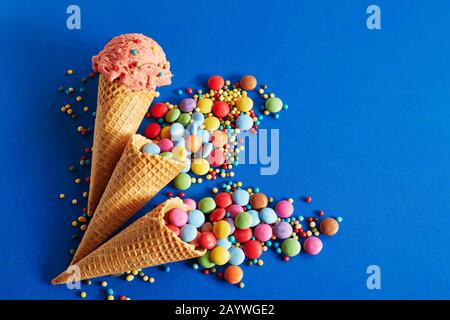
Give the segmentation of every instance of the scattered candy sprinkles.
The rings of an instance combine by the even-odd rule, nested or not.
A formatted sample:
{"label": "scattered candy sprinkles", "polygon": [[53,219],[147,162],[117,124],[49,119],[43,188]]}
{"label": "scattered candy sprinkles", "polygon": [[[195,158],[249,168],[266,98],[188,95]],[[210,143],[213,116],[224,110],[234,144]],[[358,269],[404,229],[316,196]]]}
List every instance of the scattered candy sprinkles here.
{"label": "scattered candy sprinkles", "polygon": [[[168,192],[167,197],[179,196],[191,210],[172,209],[165,218],[165,225],[184,241],[207,250],[205,255],[192,262],[192,269],[207,275],[212,275],[239,288],[244,288],[244,267],[264,265],[263,254],[272,250],[285,262],[300,254],[317,255],[324,249],[321,237],[337,235],[343,217],[325,217],[324,210],[317,210],[306,216],[296,213],[293,197],[275,200],[257,187],[244,188],[242,182],[226,180],[234,177],[233,169],[238,165],[239,153],[244,151],[243,140],[238,137],[242,133],[257,134],[258,129],[265,117],[279,118],[281,110],[287,110],[289,106],[273,93],[269,92],[267,84],[259,85],[255,76],[247,75],[233,83],[218,75],[206,79],[204,88],[194,89],[190,87],[176,90],[180,100],[176,103],[157,101],[150,106],[146,116],[149,122],[143,133],[152,143],[145,145],[141,151],[179,160],[185,162],[185,168],[173,181],[173,186],[180,191],[178,195]],[[76,85],[59,87],[58,91],[67,97],[68,102],[60,107],[60,111],[75,121],[76,133],[89,139],[78,159],[68,166],[72,181],[79,189],[79,195],[73,196],[62,193],[57,194],[58,199],[68,201],[79,214],[71,223],[73,230],[72,239],[79,241],[87,227],[90,219],[86,208],[90,178],[89,174],[92,154],[92,139],[93,127],[90,123],[95,117],[95,108],[84,102],[89,80],[97,76],[91,72]],[[209,196],[196,200],[186,197],[185,193],[192,185],[222,178],[217,187],[212,188]],[[97,281],[85,280],[82,285],[89,286],[94,283],[99,287],[106,300],[131,300],[128,296],[117,294],[107,281]],[[154,286],[157,281],[155,277],[140,269],[114,275],[128,282],[139,280]],[[171,272],[170,266],[164,265],[157,268],[151,268],[148,272]],[[83,125],[78,116],[81,112],[93,117]],[[77,292],[79,298],[86,299],[88,294],[86,288]],[[312,196],[296,197],[308,204],[312,202]],[[74,70],[68,69],[65,73],[73,80]],[[137,49],[131,49],[132,56],[138,54]],[[70,255],[74,253],[75,249],[70,249]]]}
{"label": "scattered candy sprinkles", "polygon": [[[208,78],[206,92],[200,89],[194,94],[192,88],[185,89],[186,96],[177,104],[172,104],[168,102],[157,102],[152,105],[147,115],[152,121],[145,129],[144,133],[147,138],[153,140],[151,144],[144,146],[142,152],[156,154],[185,162],[186,166],[173,182],[176,189],[187,190],[194,183],[203,183],[203,175],[207,181],[234,176],[233,168],[238,165],[239,153],[244,151],[243,139],[239,138],[239,134],[247,132],[256,134],[263,117],[272,113],[276,119],[283,106],[287,109],[281,100],[272,93],[268,95],[264,93],[268,86],[264,86],[258,91],[265,103],[261,105],[262,114],[257,115],[253,108],[254,100],[248,94],[256,88],[257,82],[255,76],[247,75],[234,84],[217,75]],[[183,96],[183,90],[179,89],[177,93]]]}
{"label": "scattered candy sprinkles", "polygon": [[192,264],[193,269],[197,270],[206,275],[211,273],[231,284],[238,284],[243,289],[242,281],[244,274],[241,265],[264,265],[262,254],[270,249],[280,255],[282,260],[286,262],[303,252],[310,255],[317,255],[323,250],[323,244],[318,235],[333,236],[338,232],[339,226],[337,219],[330,217],[320,219],[315,215],[304,217],[295,213],[292,197],[275,202],[258,188],[243,188],[243,183],[230,181],[220,184],[220,192],[218,188],[212,188],[212,196],[202,198],[197,202],[189,197],[183,200],[191,210],[185,210],[177,208],[170,211],[164,219],[166,226],[184,241],[198,248],[207,250],[204,256],[198,258],[197,262]]}

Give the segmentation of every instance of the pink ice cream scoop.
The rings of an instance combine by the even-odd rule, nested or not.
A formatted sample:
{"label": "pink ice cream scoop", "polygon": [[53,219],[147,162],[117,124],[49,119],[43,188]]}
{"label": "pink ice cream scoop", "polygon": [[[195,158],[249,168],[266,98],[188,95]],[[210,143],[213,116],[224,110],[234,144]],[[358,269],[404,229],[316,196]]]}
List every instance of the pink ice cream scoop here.
{"label": "pink ice cream scoop", "polygon": [[171,82],[171,77],[170,64],[167,60],[164,52],[157,42],[141,34],[134,33],[132,34],[125,34],[115,37],[108,42],[102,51],[97,55],[92,57],[92,66],[95,72],[99,72],[110,81],[117,81],[126,86],[132,90],[154,90],[159,86],[169,85]]}

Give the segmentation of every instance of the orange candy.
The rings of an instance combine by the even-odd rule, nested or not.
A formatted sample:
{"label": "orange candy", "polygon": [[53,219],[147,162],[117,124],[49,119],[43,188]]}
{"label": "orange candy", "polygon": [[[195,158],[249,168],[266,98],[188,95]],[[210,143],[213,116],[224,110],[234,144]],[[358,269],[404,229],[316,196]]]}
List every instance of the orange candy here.
{"label": "orange candy", "polygon": [[242,279],[243,277],[243,273],[242,269],[239,266],[233,265],[226,267],[224,274],[224,278],[227,282],[231,284],[235,284],[239,283]]}
{"label": "orange candy", "polygon": [[222,131],[214,131],[210,138],[212,143],[215,147],[220,148],[224,146],[227,142],[227,135]]}
{"label": "orange candy", "polygon": [[186,147],[190,152],[194,153],[198,151],[201,147],[202,145],[202,141],[200,136],[194,135],[190,135],[192,136],[187,137],[186,142]]}
{"label": "orange candy", "polygon": [[244,75],[240,80],[240,87],[244,90],[250,91],[251,90],[255,89],[256,85],[257,85],[257,81],[255,77],[251,75]]}

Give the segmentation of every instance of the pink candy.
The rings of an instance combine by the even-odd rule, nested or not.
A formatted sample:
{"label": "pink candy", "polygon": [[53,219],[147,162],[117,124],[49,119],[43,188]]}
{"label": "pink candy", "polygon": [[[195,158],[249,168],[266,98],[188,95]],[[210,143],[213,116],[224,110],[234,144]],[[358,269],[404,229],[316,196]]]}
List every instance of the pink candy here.
{"label": "pink candy", "polygon": [[161,152],[168,152],[172,150],[173,146],[173,142],[171,140],[167,139],[163,138],[165,139],[161,139],[158,141],[158,145],[160,148]]}
{"label": "pink candy", "polygon": [[188,198],[184,198],[186,199],[183,199],[183,203],[189,206],[191,210],[195,210],[196,208],[196,202],[192,199]]}
{"label": "pink candy", "polygon": [[273,231],[271,226],[267,224],[263,223],[262,223],[258,225],[257,225],[254,230],[254,236],[255,236],[257,240],[264,242],[270,240],[273,234]]}
{"label": "pink candy", "polygon": [[275,207],[275,210],[277,214],[280,218],[286,218],[290,217],[293,213],[294,209],[292,204],[288,201],[286,200],[282,200],[278,202]]}
{"label": "pink candy", "polygon": [[306,253],[313,255],[316,255],[320,253],[323,247],[322,241],[319,238],[315,237],[308,237],[304,242],[303,247]]}
{"label": "pink candy", "polygon": [[169,213],[169,222],[173,225],[177,227],[181,227],[185,225],[187,223],[188,219],[188,214],[183,209],[177,208],[173,208]]}
{"label": "pink candy", "polygon": [[242,206],[236,204],[232,204],[227,208],[227,212],[229,212],[231,216],[232,217],[234,218],[238,213],[243,212],[244,212],[244,210]]}

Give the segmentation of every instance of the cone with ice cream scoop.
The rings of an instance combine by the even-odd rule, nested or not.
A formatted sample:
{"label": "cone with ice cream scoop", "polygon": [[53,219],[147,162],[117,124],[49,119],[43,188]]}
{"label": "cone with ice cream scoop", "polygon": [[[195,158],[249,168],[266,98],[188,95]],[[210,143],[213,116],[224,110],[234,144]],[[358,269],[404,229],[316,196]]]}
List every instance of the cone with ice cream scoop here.
{"label": "cone with ice cream scoop", "polygon": [[170,85],[171,78],[170,66],[162,49],[155,41],[141,34],[126,34],[115,37],[107,43],[102,51],[92,59],[93,70],[100,73],[98,89],[98,94],[96,116],[94,131],[93,153],[88,204],[88,214],[92,215],[101,199],[102,195],[128,141],[137,130],[155,95],[155,91],[158,86]]}
{"label": "cone with ice cream scoop", "polygon": [[199,257],[205,254],[205,250],[196,250],[193,245],[183,241],[171,230],[165,226],[164,217],[171,209],[178,208],[187,210],[190,208],[179,198],[171,198],[158,206],[150,212],[133,223],[117,235],[82,259],[52,280],[51,284],[59,284],[76,281],[125,272],[142,268]]}
{"label": "cone with ice cream scoop", "polygon": [[92,219],[72,260],[72,264],[76,263],[97,248],[108,239],[165,186],[178,175],[184,167],[186,163],[162,156],[143,152],[143,148],[153,143],[151,141],[142,136],[137,134],[130,139],[114,171]]}

